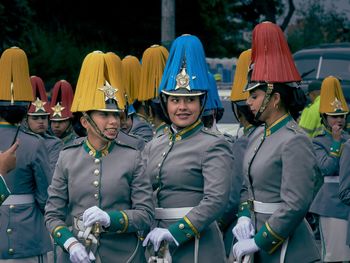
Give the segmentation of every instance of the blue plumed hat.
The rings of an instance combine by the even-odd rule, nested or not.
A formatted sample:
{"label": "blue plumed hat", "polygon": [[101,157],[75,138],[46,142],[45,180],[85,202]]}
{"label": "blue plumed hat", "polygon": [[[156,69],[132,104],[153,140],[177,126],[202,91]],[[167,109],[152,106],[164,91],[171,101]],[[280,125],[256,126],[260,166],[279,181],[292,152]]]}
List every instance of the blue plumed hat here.
{"label": "blue plumed hat", "polygon": [[202,43],[196,36],[190,35],[183,35],[177,38],[176,38],[171,47],[170,53],[163,74],[159,89],[161,94],[180,96],[199,96],[207,93],[209,89],[208,70],[205,58],[205,55]]}
{"label": "blue plumed hat", "polygon": [[215,110],[223,109],[222,103],[221,103],[217,87],[217,84],[215,79],[213,75],[209,72],[208,71],[209,89],[208,91],[206,103],[203,115],[210,115],[214,112],[212,111]]}

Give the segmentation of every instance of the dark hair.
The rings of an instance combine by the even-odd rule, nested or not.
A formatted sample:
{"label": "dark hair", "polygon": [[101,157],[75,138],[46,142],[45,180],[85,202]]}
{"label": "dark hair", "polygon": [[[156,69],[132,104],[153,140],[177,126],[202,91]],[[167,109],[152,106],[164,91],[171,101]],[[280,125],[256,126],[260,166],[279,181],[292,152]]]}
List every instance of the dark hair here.
{"label": "dark hair", "polygon": [[[255,120],[255,116],[254,115],[251,111],[248,105],[245,104],[245,102],[240,102],[242,101],[237,102],[233,102],[232,100],[231,104],[232,110],[238,122],[240,116],[237,116],[237,114],[239,115],[243,115],[247,121],[251,124],[255,126],[259,126],[261,123],[261,121],[259,121]],[[236,114],[235,109],[235,105],[238,112]]]}
{"label": "dark hair", "polygon": [[87,133],[85,128],[81,125],[80,118],[82,117],[82,113],[80,112],[75,112],[74,114],[73,112],[72,125],[75,132],[79,137],[83,137],[87,136]]}
{"label": "dark hair", "polygon": [[156,116],[160,119],[167,123],[168,124],[170,124],[170,120],[168,119],[164,113],[160,103],[160,100],[158,99],[154,99],[150,101],[151,111],[152,111],[152,115]]}
{"label": "dark hair", "polygon": [[10,106],[0,106],[0,117],[4,119],[6,121],[12,124],[17,124],[21,122],[23,120],[27,113],[27,107],[25,106],[12,105]]}

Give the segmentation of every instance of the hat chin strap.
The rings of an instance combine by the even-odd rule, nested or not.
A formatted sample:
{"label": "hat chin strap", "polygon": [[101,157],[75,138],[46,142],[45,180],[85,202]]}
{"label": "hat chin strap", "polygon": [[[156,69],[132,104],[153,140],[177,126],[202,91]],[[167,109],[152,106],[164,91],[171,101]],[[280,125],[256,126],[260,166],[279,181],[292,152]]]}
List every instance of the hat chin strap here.
{"label": "hat chin strap", "polygon": [[112,141],[115,139],[111,139],[107,137],[107,136],[103,134],[101,130],[100,130],[96,124],[92,119],[86,112],[82,112],[83,116],[85,117],[88,122],[93,128],[98,135],[99,136],[103,139],[108,141]]}
{"label": "hat chin strap", "polygon": [[267,88],[263,102],[258,112],[255,116],[255,121],[259,121],[259,119],[262,114],[266,109],[269,102],[270,101],[273,89],[273,85],[272,83],[268,83],[267,86]]}

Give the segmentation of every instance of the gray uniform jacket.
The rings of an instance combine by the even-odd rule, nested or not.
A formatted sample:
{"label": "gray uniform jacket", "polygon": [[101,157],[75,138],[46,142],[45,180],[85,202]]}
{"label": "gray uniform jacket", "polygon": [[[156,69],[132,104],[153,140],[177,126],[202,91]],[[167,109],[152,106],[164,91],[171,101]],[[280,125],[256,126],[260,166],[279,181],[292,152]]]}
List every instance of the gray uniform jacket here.
{"label": "gray uniform jacket", "polygon": [[[0,210],[0,259],[14,259],[30,257],[40,255],[46,253],[52,249],[49,234],[45,227],[43,214],[45,205],[47,198],[47,189],[51,174],[48,158],[48,153],[44,144],[44,140],[38,136],[29,134],[20,130],[17,137],[20,141],[19,146],[16,152],[16,168],[8,173],[4,178],[12,195],[27,194],[33,194],[35,202],[31,203],[15,205],[1,205]],[[16,128],[10,125],[0,125],[0,150],[4,150],[8,149],[15,136]]]}
{"label": "gray uniform jacket", "polygon": [[168,229],[180,245],[171,249],[172,258],[174,263],[194,262],[194,236],[200,237],[198,262],[225,262],[226,259],[222,236],[215,220],[222,214],[227,203],[231,183],[232,161],[232,153],[229,145],[221,134],[212,132],[202,126],[202,122],[197,122],[177,133],[169,132],[155,138],[145,146],[144,155],[147,164],[146,173],[151,178],[153,187],[156,206],[164,208],[194,207],[184,217],[178,220],[160,220],[155,223],[160,227]]}
{"label": "gray uniform jacket", "polygon": [[[44,138],[46,147],[49,153],[49,164],[53,175],[55,168],[59,155],[60,151],[62,150],[64,145],[62,140],[54,136],[50,135],[47,133],[41,136]],[[51,181],[51,179],[49,182],[50,185]]]}
{"label": "gray uniform jacket", "polygon": [[313,141],[315,151],[319,167],[322,175],[325,179],[325,181],[318,192],[310,208],[310,212],[326,217],[332,217],[347,220],[350,208],[339,200],[339,180],[328,182],[327,178],[334,179],[339,175],[339,168],[340,150],[341,146],[350,136],[345,133],[342,134],[342,138],[340,142],[337,142],[332,139],[332,135],[327,131],[323,131],[322,135],[317,136]]}
{"label": "gray uniform jacket", "polygon": [[122,141],[128,144],[128,145],[132,145],[135,148],[141,151],[144,149],[146,143],[143,139],[136,135],[131,134],[127,134],[124,132],[120,130],[118,134],[117,139],[118,140]]}
{"label": "gray uniform jacket", "polygon": [[255,227],[256,234],[254,238],[260,249],[254,256],[255,262],[264,262],[269,263],[280,262],[280,255],[282,243],[289,238],[285,262],[312,262],[319,259],[319,253],[315,243],[311,229],[304,218],[308,210],[313,197],[312,191],[314,183],[314,178],[318,172],[316,160],[311,141],[297,124],[290,116],[286,115],[271,127],[267,128],[260,136],[254,135],[248,145],[243,163],[244,181],[241,197],[240,215],[250,207],[248,200],[253,200],[265,203],[279,203],[279,208],[271,214],[258,213],[250,211],[247,216],[252,216],[252,220]]}
{"label": "gray uniform jacket", "polygon": [[[94,150],[87,142],[86,138],[77,139],[74,144],[61,151],[52,182],[48,190],[49,196],[46,207],[45,219],[47,227],[58,244],[62,246],[67,239],[73,236],[77,237],[77,229],[73,229],[73,233],[68,230],[67,222],[72,222],[74,217],[80,218],[85,210],[93,206],[97,206],[108,213],[111,219],[111,225],[106,231],[100,234],[99,243],[97,252],[103,262],[141,262],[145,261],[143,249],[137,235],[137,231],[148,231],[153,218],[152,190],[149,178],[144,175],[144,166],[141,159],[141,153],[135,146],[127,143],[119,137],[108,146],[108,153]],[[69,253],[63,253],[63,258],[59,258],[57,262],[69,262]]]}
{"label": "gray uniform jacket", "polygon": [[133,119],[133,124],[131,129],[129,133],[132,134],[136,135],[144,139],[146,143],[153,139],[153,131],[151,125],[144,119],[135,114],[132,115]]}
{"label": "gray uniform jacket", "polygon": [[[339,172],[339,180],[340,178],[339,187],[339,197],[341,201],[349,207],[350,205],[350,161],[349,163],[350,155],[350,139],[343,144],[343,146],[342,153],[340,158],[339,165],[340,165]],[[350,213],[348,213],[348,220],[347,241],[347,245],[350,245]]]}

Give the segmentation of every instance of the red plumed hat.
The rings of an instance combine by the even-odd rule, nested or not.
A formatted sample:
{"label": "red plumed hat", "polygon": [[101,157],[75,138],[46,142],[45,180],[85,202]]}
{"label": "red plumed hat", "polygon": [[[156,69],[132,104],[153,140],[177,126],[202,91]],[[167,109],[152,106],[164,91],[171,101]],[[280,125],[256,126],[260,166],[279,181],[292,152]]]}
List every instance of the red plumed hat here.
{"label": "red plumed hat", "polygon": [[49,115],[51,112],[50,106],[48,100],[43,80],[39,77],[33,75],[30,79],[33,91],[33,94],[34,100],[30,105],[28,112],[28,115]]}
{"label": "red plumed hat", "polygon": [[286,40],[281,28],[276,24],[269,22],[264,22],[257,25],[253,30],[252,49],[252,59],[253,69],[251,77],[251,82],[280,83],[288,83],[301,81],[300,75],[296,67]]}
{"label": "red plumed hat", "polygon": [[52,111],[50,118],[50,120],[58,121],[63,120],[65,120],[73,117],[71,110],[70,111],[73,99],[73,90],[71,84],[69,83],[65,80],[60,80],[54,85],[52,95],[51,104],[50,104]]}

